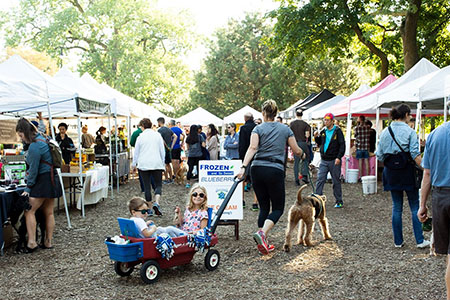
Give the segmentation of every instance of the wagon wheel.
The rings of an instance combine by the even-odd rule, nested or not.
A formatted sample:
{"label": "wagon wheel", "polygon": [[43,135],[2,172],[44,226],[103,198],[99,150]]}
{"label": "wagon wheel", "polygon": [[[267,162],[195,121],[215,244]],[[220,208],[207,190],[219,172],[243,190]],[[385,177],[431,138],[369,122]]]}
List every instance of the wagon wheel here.
{"label": "wagon wheel", "polygon": [[205,265],[208,270],[211,271],[215,270],[219,265],[220,261],[220,255],[218,251],[210,249],[207,253],[205,257]]}
{"label": "wagon wheel", "polygon": [[145,262],[141,268],[140,272],[141,278],[145,283],[150,284],[156,282],[159,278],[161,269],[157,261],[153,260],[150,260]]}
{"label": "wagon wheel", "polygon": [[126,262],[121,262],[117,261],[114,263],[114,267],[115,271],[118,275],[123,277],[128,276],[133,272],[134,268],[135,267]]}

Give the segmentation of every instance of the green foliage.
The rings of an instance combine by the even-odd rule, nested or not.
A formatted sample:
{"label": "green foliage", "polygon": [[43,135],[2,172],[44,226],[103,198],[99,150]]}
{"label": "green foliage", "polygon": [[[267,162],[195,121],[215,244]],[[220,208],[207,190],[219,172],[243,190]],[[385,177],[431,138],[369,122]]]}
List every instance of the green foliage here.
{"label": "green foliage", "polygon": [[270,13],[270,17],[276,20],[273,37],[268,42],[278,54],[286,54],[286,63],[300,62],[299,67],[304,67],[305,61],[316,55],[327,55],[335,61],[352,56],[360,63],[367,66],[375,66],[380,72],[382,78],[387,75],[389,71],[397,75],[403,74],[406,62],[403,53],[408,45],[414,44],[416,36],[410,34],[402,42],[402,33],[408,30],[415,30],[414,22],[404,22],[419,10],[419,23],[418,30],[419,54],[431,59],[441,65],[449,61],[448,51],[444,51],[450,46],[448,29],[450,9],[448,0],[429,1],[405,0],[386,0],[378,1],[370,0],[352,1],[330,0],[312,0],[308,1],[292,0],[281,0],[280,8]]}
{"label": "green foliage", "polygon": [[6,36],[8,45],[15,46],[22,44],[28,45],[39,51],[43,51],[56,58],[66,60],[77,54],[82,59],[78,67],[80,72],[87,72],[100,81],[103,81],[126,94],[147,103],[164,102],[177,107],[188,94],[192,79],[188,69],[178,57],[191,47],[192,33],[189,29],[191,25],[188,18],[170,16],[155,9],[155,2],[146,0],[22,0],[18,11],[10,15]]}
{"label": "green foliage", "polygon": [[287,67],[284,63],[284,56],[276,57],[264,41],[270,38],[272,28],[265,19],[258,15],[248,15],[241,22],[234,20],[230,21],[227,28],[220,29],[216,33],[216,40],[209,43],[209,54],[205,61],[204,69],[195,75],[196,88],[191,92],[192,103],[184,109],[189,110],[199,105],[223,118],[246,104],[258,110],[266,99],[272,99],[276,101],[280,109],[284,109],[313,92],[320,92],[322,88],[327,88],[336,93],[347,93],[354,90],[357,80],[354,70],[347,64],[335,64],[326,57],[316,57],[305,62],[304,72],[300,73],[296,72],[296,65]]}

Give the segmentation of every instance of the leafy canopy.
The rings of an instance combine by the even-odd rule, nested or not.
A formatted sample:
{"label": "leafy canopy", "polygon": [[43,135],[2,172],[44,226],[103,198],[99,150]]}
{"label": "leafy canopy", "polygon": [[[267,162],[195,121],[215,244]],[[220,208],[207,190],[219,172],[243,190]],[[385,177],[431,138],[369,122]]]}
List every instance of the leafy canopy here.
{"label": "leafy canopy", "polygon": [[28,45],[39,51],[47,53],[55,58],[67,60],[76,56],[80,57],[79,71],[89,73],[95,78],[108,84],[126,94],[147,103],[164,102],[178,107],[191,89],[191,74],[180,58],[191,46],[194,36],[190,29],[192,25],[189,18],[169,15],[156,9],[154,0],[22,0],[17,12],[11,14],[4,22],[9,25],[6,30],[7,44],[11,46]]}

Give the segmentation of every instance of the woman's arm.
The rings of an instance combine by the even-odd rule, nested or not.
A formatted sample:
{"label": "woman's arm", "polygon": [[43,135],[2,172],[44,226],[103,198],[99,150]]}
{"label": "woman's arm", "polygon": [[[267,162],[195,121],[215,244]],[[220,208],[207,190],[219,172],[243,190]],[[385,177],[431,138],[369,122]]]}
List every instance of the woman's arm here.
{"label": "woman's arm", "polygon": [[295,155],[300,157],[301,156],[303,160],[306,157],[304,152],[298,145],[294,136],[290,136],[288,139],[288,144],[289,146],[292,150]]}
{"label": "woman's arm", "polygon": [[37,177],[39,172],[39,168],[41,157],[40,149],[39,148],[37,144],[38,143],[32,143],[29,147],[29,148],[26,160],[29,165],[28,174],[26,178],[27,178],[27,186],[24,191],[30,193],[32,187],[35,185]]}
{"label": "woman's arm", "polygon": [[259,143],[259,135],[256,133],[252,133],[251,136],[250,141],[250,145],[245,155],[242,166],[239,173],[237,175],[238,178],[242,178],[245,172],[245,169],[251,161],[256,153],[258,149]]}

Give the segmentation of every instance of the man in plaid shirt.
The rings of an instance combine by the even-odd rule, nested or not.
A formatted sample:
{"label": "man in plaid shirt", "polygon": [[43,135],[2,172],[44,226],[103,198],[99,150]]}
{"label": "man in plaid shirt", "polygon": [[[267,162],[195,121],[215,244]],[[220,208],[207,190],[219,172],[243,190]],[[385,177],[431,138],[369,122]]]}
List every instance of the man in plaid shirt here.
{"label": "man in plaid shirt", "polygon": [[355,133],[356,155],[356,159],[358,159],[359,167],[359,171],[360,177],[364,176],[362,172],[362,167],[364,161],[365,163],[365,169],[368,176],[369,174],[369,152],[370,142],[369,144],[370,138],[370,129],[365,123],[365,117],[366,116],[362,115],[358,117],[358,124],[355,129]]}

